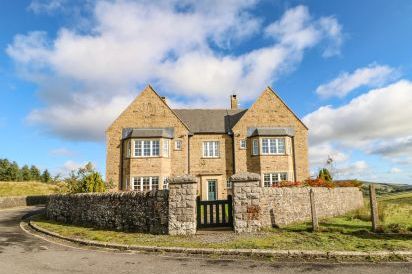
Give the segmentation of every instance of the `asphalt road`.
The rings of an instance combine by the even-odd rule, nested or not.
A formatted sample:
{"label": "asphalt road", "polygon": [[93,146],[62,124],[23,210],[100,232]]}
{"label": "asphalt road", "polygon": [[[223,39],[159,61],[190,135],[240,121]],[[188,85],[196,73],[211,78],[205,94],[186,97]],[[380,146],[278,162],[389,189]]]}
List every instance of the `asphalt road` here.
{"label": "asphalt road", "polygon": [[62,243],[51,242],[34,236],[23,231],[19,226],[21,217],[28,213],[32,213],[40,208],[31,208],[0,210],[0,274],[53,273],[97,273],[102,274],[111,273],[212,273],[324,273],[354,274],[358,273],[367,274],[392,273],[412,273],[412,263],[374,263],[351,264],[284,262],[250,261],[244,259],[240,260],[225,260],[196,257],[183,257],[168,255],[136,253],[107,250],[96,250],[80,247],[66,245]]}

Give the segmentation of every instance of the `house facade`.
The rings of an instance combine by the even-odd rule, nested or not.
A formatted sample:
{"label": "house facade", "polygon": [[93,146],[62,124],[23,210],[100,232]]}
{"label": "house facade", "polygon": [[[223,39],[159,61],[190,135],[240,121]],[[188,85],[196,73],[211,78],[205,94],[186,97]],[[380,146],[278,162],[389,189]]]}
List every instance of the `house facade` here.
{"label": "house facade", "polygon": [[228,180],[231,175],[240,172],[251,172],[261,174],[261,186],[269,187],[281,181],[302,181],[309,177],[308,159],[307,128],[270,87],[266,88],[260,96],[249,109],[238,109],[236,94],[230,97],[230,109],[171,109],[164,98],[159,96],[149,85],[140,94],[109,127],[106,132],[107,149],[106,170],[106,180],[112,180],[117,190],[126,191],[132,190],[139,191],[167,188],[167,177],[191,174],[198,178],[198,190],[202,200],[226,199],[227,195],[231,193],[231,185]]}

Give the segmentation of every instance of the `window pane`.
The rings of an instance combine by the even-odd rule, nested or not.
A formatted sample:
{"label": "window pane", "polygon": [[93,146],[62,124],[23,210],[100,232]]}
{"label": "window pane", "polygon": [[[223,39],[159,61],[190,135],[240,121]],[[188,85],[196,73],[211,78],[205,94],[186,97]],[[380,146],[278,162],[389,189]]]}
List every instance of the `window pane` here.
{"label": "window pane", "polygon": [[135,156],[142,156],[142,145],[141,141],[137,141],[133,142],[135,143]]}
{"label": "window pane", "polygon": [[142,141],[143,143],[143,155],[146,156],[150,156],[150,141],[146,140],[148,141]]}
{"label": "window pane", "polygon": [[280,138],[276,140],[278,140],[278,146],[277,153],[281,153],[284,154],[285,152],[285,140],[284,138]]}
{"label": "window pane", "polygon": [[169,178],[165,177],[163,180],[163,189],[168,189],[168,180],[167,179]]}
{"label": "window pane", "polygon": [[140,190],[140,178],[138,177],[134,177],[133,180],[133,190]]}
{"label": "window pane", "polygon": [[163,154],[165,157],[169,157],[169,140],[164,140],[163,143]]}
{"label": "window pane", "polygon": [[159,156],[160,154],[160,142],[159,140],[150,141],[152,142],[152,152],[151,156]]}
{"label": "window pane", "polygon": [[240,148],[242,149],[246,149],[246,140],[240,140]]}
{"label": "window pane", "polygon": [[271,182],[270,178],[271,174],[264,174],[264,185],[265,187],[269,187],[271,186]]}
{"label": "window pane", "polygon": [[150,177],[143,177],[143,191],[149,191],[150,189]]}
{"label": "window pane", "polygon": [[208,142],[209,146],[209,155],[210,157],[214,156],[214,143],[212,142]]}
{"label": "window pane", "polygon": [[208,143],[207,142],[203,142],[203,156],[206,157],[208,156]]}
{"label": "window pane", "polygon": [[280,173],[280,177],[279,175],[280,178],[280,181],[287,181],[287,173]]}
{"label": "window pane", "polygon": [[258,151],[259,149],[258,144],[258,140],[256,139],[254,140],[253,141],[253,155],[258,155]]}
{"label": "window pane", "polygon": [[175,149],[177,150],[181,150],[182,148],[182,141],[181,140],[177,140],[176,142],[175,140]]}
{"label": "window pane", "polygon": [[215,141],[217,142],[213,142],[214,144],[214,152],[213,156],[215,157],[219,157],[219,142]]}
{"label": "window pane", "polygon": [[151,189],[152,190],[158,190],[159,186],[159,178],[157,177],[151,177],[152,182]]}
{"label": "window pane", "polygon": [[271,154],[275,154],[276,152],[276,140],[274,139],[269,139],[269,145],[270,143],[269,152]]}
{"label": "window pane", "polygon": [[262,153],[264,154],[268,154],[269,152],[269,139],[262,139]]}

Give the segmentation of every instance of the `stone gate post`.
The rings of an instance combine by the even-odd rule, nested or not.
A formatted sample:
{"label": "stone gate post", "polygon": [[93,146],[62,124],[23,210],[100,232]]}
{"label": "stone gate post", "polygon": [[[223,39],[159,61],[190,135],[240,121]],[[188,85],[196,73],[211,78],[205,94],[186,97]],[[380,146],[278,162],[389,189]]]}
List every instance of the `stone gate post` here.
{"label": "stone gate post", "polygon": [[233,225],[235,233],[250,232],[254,232],[260,230],[262,223],[261,217],[262,213],[261,202],[262,193],[263,189],[260,185],[260,176],[259,174],[244,172],[246,173],[237,173],[231,176],[230,180],[232,181],[233,193]]}
{"label": "stone gate post", "polygon": [[197,181],[196,177],[189,175],[173,177],[168,179],[169,187],[169,220],[168,231],[170,235],[188,235],[195,234],[197,225],[196,220],[196,207],[197,185]]}

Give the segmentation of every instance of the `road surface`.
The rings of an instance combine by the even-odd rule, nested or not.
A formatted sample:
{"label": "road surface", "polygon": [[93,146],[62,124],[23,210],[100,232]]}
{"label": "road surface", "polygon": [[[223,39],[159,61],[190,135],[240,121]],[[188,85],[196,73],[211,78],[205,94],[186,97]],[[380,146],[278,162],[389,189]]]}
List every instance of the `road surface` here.
{"label": "road surface", "polygon": [[64,243],[51,242],[27,233],[20,228],[20,220],[24,215],[33,213],[40,208],[32,207],[6,210],[0,210],[0,274],[53,273],[97,273],[101,274],[110,273],[120,274],[125,273],[201,273],[249,273],[326,273],[353,274],[357,273],[370,274],[388,273],[392,274],[401,273],[412,273],[412,263],[386,263],[372,264],[368,263],[356,264],[351,264],[284,262],[278,262],[239,260],[224,260],[201,257],[181,257],[173,255],[166,255],[106,250],[95,250],[83,247],[65,245]]}

